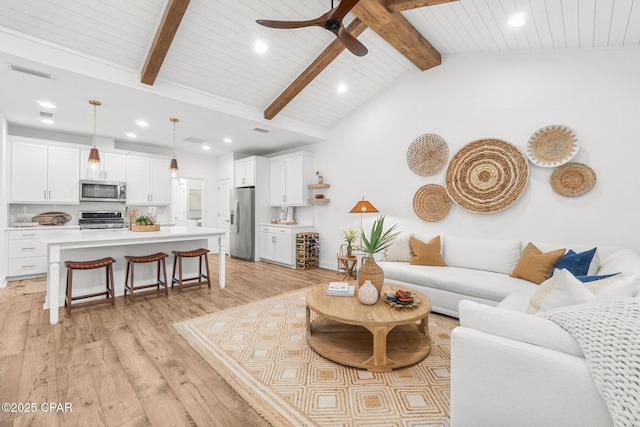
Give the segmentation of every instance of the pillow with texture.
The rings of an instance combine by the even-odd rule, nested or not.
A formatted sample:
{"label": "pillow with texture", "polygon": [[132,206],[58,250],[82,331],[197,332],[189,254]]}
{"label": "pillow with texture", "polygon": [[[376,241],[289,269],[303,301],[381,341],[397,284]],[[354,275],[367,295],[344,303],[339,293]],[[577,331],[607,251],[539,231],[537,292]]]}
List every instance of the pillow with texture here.
{"label": "pillow with texture", "polygon": [[441,247],[440,236],[436,236],[426,243],[410,235],[410,246],[414,255],[409,264],[416,265],[442,266],[446,266],[440,252]]}
{"label": "pillow with texture", "polygon": [[527,309],[527,313],[532,314],[548,311],[555,308],[580,304],[593,300],[597,297],[591,292],[577,279],[567,269],[558,270],[556,269],[552,277],[543,282],[531,298],[529,305]]}
{"label": "pillow with texture", "polygon": [[582,282],[565,269],[559,270],[555,269],[551,278],[542,283],[531,298],[526,312],[530,314],[547,311],[555,308],[584,303],[596,299],[630,297],[634,295],[637,275],[624,277],[619,274],[611,275],[600,279],[587,282]]}
{"label": "pillow with texture", "polygon": [[557,269],[566,269],[571,272],[575,276],[584,276],[588,275],[590,265],[596,252],[597,248],[592,249],[581,253],[577,253],[570,249],[559,259],[554,268]]}
{"label": "pillow with texture", "polygon": [[389,246],[385,249],[384,256],[381,261],[394,262],[410,262],[413,256],[409,241],[409,240],[413,235],[412,233],[411,235],[399,236],[393,239]]}
{"label": "pillow with texture", "polygon": [[533,243],[528,243],[521,255],[520,259],[511,273],[510,277],[520,278],[526,280],[539,284],[543,283],[549,276],[552,272],[558,260],[566,253],[564,248],[549,252],[543,254]]}

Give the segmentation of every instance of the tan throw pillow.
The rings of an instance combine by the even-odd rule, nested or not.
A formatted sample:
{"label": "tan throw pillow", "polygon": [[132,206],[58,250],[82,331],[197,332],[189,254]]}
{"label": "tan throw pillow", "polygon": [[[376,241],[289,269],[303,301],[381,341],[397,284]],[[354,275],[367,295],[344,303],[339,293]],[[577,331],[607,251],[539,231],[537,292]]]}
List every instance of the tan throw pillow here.
{"label": "tan throw pillow", "polygon": [[510,275],[511,277],[520,278],[539,284],[543,282],[549,277],[557,262],[565,254],[565,249],[559,249],[546,253],[542,253],[533,243],[528,243],[522,253],[518,262]]}
{"label": "tan throw pillow", "polygon": [[440,252],[441,247],[440,236],[437,236],[426,243],[414,237],[410,237],[410,246],[414,255],[409,264],[416,265],[443,266],[446,266]]}

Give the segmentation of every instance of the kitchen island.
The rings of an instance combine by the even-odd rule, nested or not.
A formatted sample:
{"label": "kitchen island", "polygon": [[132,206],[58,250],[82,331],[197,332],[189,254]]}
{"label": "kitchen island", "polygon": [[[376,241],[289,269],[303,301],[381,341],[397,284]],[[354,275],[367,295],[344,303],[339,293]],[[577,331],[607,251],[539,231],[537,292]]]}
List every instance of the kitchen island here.
{"label": "kitchen island", "polygon": [[[57,324],[59,307],[64,305],[64,299],[66,283],[66,270],[63,263],[68,260],[77,261],[87,261],[111,256],[117,261],[113,266],[116,296],[123,295],[126,267],[125,255],[147,255],[159,252],[168,253],[167,264],[168,283],[171,283],[171,275],[173,264],[171,251],[178,250],[183,251],[209,247],[209,238],[217,238],[219,257],[219,288],[225,288],[225,258],[224,237],[227,231],[223,229],[196,227],[166,227],[154,232],[134,232],[127,230],[80,230],[58,231],[42,237],[41,241],[47,245],[48,272],[47,277],[47,291],[44,309],[50,309],[50,324]],[[74,276],[74,295],[88,294],[104,290],[104,269],[84,271],[80,274]],[[147,283],[155,281],[155,264],[148,268],[136,267],[136,283]],[[197,265],[190,266],[185,262],[185,277],[197,270]]]}

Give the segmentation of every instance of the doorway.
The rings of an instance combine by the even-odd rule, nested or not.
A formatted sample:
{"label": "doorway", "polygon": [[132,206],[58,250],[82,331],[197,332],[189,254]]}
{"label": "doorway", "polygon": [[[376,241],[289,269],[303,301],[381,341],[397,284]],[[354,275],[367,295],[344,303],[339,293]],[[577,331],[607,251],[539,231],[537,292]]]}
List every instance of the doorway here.
{"label": "doorway", "polygon": [[203,199],[204,193],[204,180],[196,178],[180,178],[172,180],[172,221],[175,226],[203,226],[204,210],[205,203]]}

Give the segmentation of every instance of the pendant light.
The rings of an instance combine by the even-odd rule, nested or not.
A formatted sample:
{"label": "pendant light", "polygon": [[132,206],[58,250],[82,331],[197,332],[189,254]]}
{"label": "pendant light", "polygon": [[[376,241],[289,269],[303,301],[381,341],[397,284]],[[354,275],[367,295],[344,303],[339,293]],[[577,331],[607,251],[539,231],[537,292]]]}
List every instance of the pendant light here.
{"label": "pendant light", "polygon": [[89,154],[88,162],[88,166],[86,176],[87,179],[98,180],[100,177],[100,158],[98,149],[96,147],[96,126],[97,106],[101,106],[101,102],[94,100],[89,100],[89,104],[93,105],[94,110],[93,125],[93,132],[92,147]]}
{"label": "pendant light", "polygon": [[173,122],[173,156],[171,160],[170,165],[171,176],[176,179],[178,171],[178,166],[175,154],[175,133],[176,123],[180,121],[179,120],[178,118],[170,118],[170,121]]}

